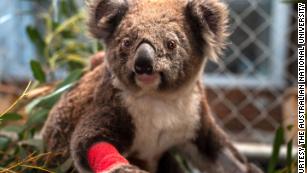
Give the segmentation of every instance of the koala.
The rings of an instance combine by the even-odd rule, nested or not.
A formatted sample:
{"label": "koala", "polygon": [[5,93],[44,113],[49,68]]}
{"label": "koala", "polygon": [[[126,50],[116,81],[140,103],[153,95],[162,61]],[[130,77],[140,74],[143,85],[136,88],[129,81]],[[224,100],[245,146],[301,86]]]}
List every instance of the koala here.
{"label": "koala", "polygon": [[61,155],[55,160],[61,162],[66,158],[71,157],[78,172],[121,173],[180,173],[180,166],[176,165],[169,153],[170,149],[175,149],[194,166],[203,172],[218,173],[254,173],[262,171],[245,159],[235,148],[215,121],[210,110],[203,85],[202,76],[206,62],[210,59],[217,59],[225,46],[225,41],[227,37],[228,11],[227,6],[219,0],[88,0],[89,18],[88,27],[91,34],[106,45],[105,59],[84,75],[81,79],[71,90],[64,94],[51,111],[43,129],[43,137],[48,150]]}

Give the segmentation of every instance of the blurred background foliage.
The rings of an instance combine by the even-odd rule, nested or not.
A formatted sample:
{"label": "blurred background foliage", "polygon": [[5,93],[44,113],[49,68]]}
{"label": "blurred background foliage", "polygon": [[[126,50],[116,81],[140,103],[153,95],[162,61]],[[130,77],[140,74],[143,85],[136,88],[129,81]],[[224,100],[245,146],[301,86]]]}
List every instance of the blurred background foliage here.
{"label": "blurred background foliage", "polygon": [[[89,39],[86,33],[86,18],[83,6],[78,3],[74,0],[26,0],[32,1],[37,10],[28,12],[35,16],[36,21],[36,25],[28,26],[25,31],[35,47],[37,57],[31,61],[29,65],[32,70],[34,81],[28,85],[24,92],[11,107],[1,114],[0,131],[0,173],[13,172],[71,172],[72,162],[68,160],[62,164],[55,168],[47,168],[48,157],[56,153],[46,153],[43,143],[39,136],[39,132],[51,108],[59,98],[62,93],[72,87],[87,69],[89,57],[99,50],[102,50],[102,46],[96,41]],[[284,173],[292,173],[296,172],[296,161],[292,157],[292,141],[288,142],[287,166],[281,170],[276,170],[275,168],[278,161],[279,150],[285,140],[283,138],[285,129],[279,129],[276,133],[271,160],[266,172],[271,173],[275,172]],[[178,155],[174,154],[174,156],[185,168],[187,164]],[[186,172],[191,172],[191,169],[187,168]],[[63,79],[63,75],[68,77]]]}
{"label": "blurred background foliage", "polygon": [[[27,26],[25,31],[36,50],[36,57],[31,61],[29,65],[32,71],[34,81],[30,83],[24,92],[10,108],[1,114],[0,129],[1,132],[0,137],[0,173],[5,172],[67,172],[71,166],[71,161],[67,161],[57,168],[51,169],[46,168],[48,159],[53,153],[45,153],[43,142],[38,136],[42,126],[47,117],[48,113],[51,108],[59,98],[62,93],[74,85],[75,81],[79,79],[86,69],[89,57],[96,52],[102,49],[99,43],[87,37],[84,8],[74,0],[47,0],[43,1],[39,0],[27,0],[32,1],[36,10],[27,12],[25,15],[33,15],[36,20],[35,25]],[[68,77],[63,79],[64,75]]]}

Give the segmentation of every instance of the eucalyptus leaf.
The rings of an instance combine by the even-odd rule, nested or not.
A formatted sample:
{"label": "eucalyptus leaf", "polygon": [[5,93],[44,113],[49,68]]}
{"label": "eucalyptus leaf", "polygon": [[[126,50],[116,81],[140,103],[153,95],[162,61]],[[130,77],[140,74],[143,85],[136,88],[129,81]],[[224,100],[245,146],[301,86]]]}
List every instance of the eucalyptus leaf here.
{"label": "eucalyptus leaf", "polygon": [[66,85],[73,83],[80,79],[80,78],[82,75],[84,71],[83,69],[77,69],[73,71],[57,86],[57,89],[61,88]]}
{"label": "eucalyptus leaf", "polygon": [[8,146],[11,141],[11,139],[5,136],[0,136],[0,151],[4,151]]}
{"label": "eucalyptus leaf", "polygon": [[80,12],[79,11],[76,15],[72,16],[66,20],[58,26],[56,28],[54,32],[48,34],[46,38],[46,43],[49,44],[50,44],[57,35],[63,32],[67,29],[68,29],[73,26],[74,26],[75,23],[83,19],[84,17],[84,13]]}
{"label": "eucalyptus leaf", "polygon": [[24,146],[25,145],[31,146],[35,148],[41,152],[45,151],[44,150],[44,144],[42,140],[40,139],[27,139],[29,140],[20,141],[19,144],[20,145]]}
{"label": "eucalyptus leaf", "polygon": [[41,109],[32,113],[32,111],[26,123],[26,127],[29,128],[37,126],[43,125],[43,124],[46,119],[48,115],[49,110],[45,109]]}
{"label": "eucalyptus leaf", "polygon": [[30,63],[33,75],[37,81],[38,80],[41,84],[42,83],[46,82],[46,77],[44,72],[42,68],[40,63],[39,62],[35,60],[31,60],[31,62]]}
{"label": "eucalyptus leaf", "polygon": [[8,125],[0,129],[3,131],[12,132],[13,132],[17,134],[19,134],[23,132],[25,128],[23,125]]}
{"label": "eucalyptus leaf", "polygon": [[279,160],[278,161],[279,157],[279,152],[284,140],[284,129],[280,127],[280,128],[277,129],[275,136],[273,145],[273,149],[271,158],[269,162],[268,171],[266,172],[270,173],[274,173],[275,171],[276,166]]}
{"label": "eucalyptus leaf", "polygon": [[46,46],[46,44],[43,38],[37,28],[36,28],[32,26],[27,26],[26,31],[28,36],[31,41],[35,46],[37,50],[37,52],[41,55],[42,55]]}
{"label": "eucalyptus leaf", "polygon": [[[70,89],[82,75],[84,71],[82,70],[89,62],[83,57],[88,57],[93,54],[92,47],[96,42],[92,41],[84,34],[86,30],[85,19],[85,14],[82,8],[76,0],[53,0],[49,1],[35,0],[20,0],[23,1],[30,1],[34,11],[33,16],[36,22],[33,25],[26,28],[26,33],[32,45],[36,49],[37,59],[30,62],[32,72],[35,79],[35,84],[30,88],[36,88],[47,81],[56,83],[59,76],[57,70],[67,70],[68,76],[56,86],[54,91],[46,96],[40,96],[29,103],[25,107],[27,118],[23,124],[14,125],[5,123],[0,126],[0,131],[9,134],[12,141],[7,146],[7,140],[0,138],[0,149],[5,148],[5,152],[0,154],[0,173],[4,169],[16,164],[25,159],[32,156],[32,153],[41,154],[44,147],[42,141],[34,138],[47,117],[48,113],[52,107],[64,92]],[[54,165],[64,172],[72,170],[72,160],[68,160],[60,165]],[[2,117],[2,121],[13,121],[18,120],[22,117],[15,114],[9,114]],[[11,171],[20,172],[42,172],[38,170],[18,166]],[[39,167],[47,161],[43,159],[41,160],[34,160],[30,162],[31,166]],[[7,21],[8,17],[5,17],[3,21]]]}
{"label": "eucalyptus leaf", "polygon": [[291,173],[292,161],[292,153],[293,141],[292,140],[288,142],[287,147],[287,159],[288,173]]}
{"label": "eucalyptus leaf", "polygon": [[22,116],[17,113],[7,113],[2,116],[1,117],[1,121],[5,122],[8,121],[17,121],[23,118],[22,117]]}
{"label": "eucalyptus leaf", "polygon": [[26,149],[20,146],[18,146],[18,153],[16,153],[20,156],[18,157],[25,158],[28,156],[28,152],[25,150]]}
{"label": "eucalyptus leaf", "polygon": [[77,63],[84,65],[86,64],[86,62],[83,57],[77,54],[68,54],[63,58],[66,59],[68,61],[74,62]]}
{"label": "eucalyptus leaf", "polygon": [[67,62],[68,68],[69,71],[73,71],[77,69],[84,68],[84,64],[83,64],[79,62],[73,61],[69,61]]}
{"label": "eucalyptus leaf", "polygon": [[60,88],[48,95],[43,97],[40,97],[36,99],[29,103],[26,107],[26,112],[30,113],[33,109],[33,108],[37,107],[41,107],[47,109],[51,109],[52,107],[57,101],[60,98],[61,94],[69,89],[74,86],[75,83],[70,83]]}
{"label": "eucalyptus leaf", "polygon": [[180,154],[177,150],[176,152],[176,149],[171,149],[170,154],[171,156],[180,167],[180,168],[183,172],[184,173],[193,173],[193,172],[186,159],[181,155]]}

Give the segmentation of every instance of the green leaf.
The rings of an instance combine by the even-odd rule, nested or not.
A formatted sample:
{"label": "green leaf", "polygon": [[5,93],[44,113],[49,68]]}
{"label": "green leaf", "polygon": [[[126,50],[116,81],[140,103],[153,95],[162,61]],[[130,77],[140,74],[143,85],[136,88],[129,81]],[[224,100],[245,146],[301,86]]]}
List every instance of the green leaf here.
{"label": "green leaf", "polygon": [[80,20],[84,19],[84,14],[82,12],[78,12],[78,13],[74,15],[69,18],[68,18],[58,26],[56,28],[54,32],[48,34],[46,38],[46,43],[49,44],[52,42],[52,41],[56,36],[72,26],[76,24],[76,22],[80,21]]}
{"label": "green leaf", "polygon": [[60,98],[61,94],[69,89],[74,86],[75,83],[71,83],[69,84],[64,86],[58,89],[52,93],[46,96],[42,97],[40,97],[36,99],[29,103],[26,107],[26,112],[29,113],[33,110],[33,108],[37,107],[41,107],[47,109],[51,109],[52,107],[57,101]]}
{"label": "green leaf", "polygon": [[62,58],[68,61],[68,62],[72,62],[77,63],[83,65],[87,64],[86,63],[86,61],[82,58],[83,57],[77,54],[67,54],[67,55]]}
{"label": "green leaf", "polygon": [[84,68],[84,64],[82,64],[79,62],[69,61],[69,60],[65,63],[68,65],[68,69],[69,71],[73,71],[77,69]]}
{"label": "green leaf", "polygon": [[8,121],[16,121],[22,119],[22,116],[16,113],[8,113],[4,114],[1,118],[1,119],[3,122]]}
{"label": "green leaf", "polygon": [[185,173],[193,173],[193,172],[186,159],[181,155],[180,154],[177,150],[176,152],[176,149],[171,149],[170,153],[171,157],[175,160],[175,163],[176,161],[178,166],[179,164],[180,169]]}
{"label": "green leaf", "polygon": [[0,129],[3,131],[12,132],[19,134],[23,132],[25,128],[24,126],[20,125],[8,125]]}
{"label": "green leaf", "polygon": [[104,49],[103,44],[102,44],[98,41],[94,41],[91,48],[91,50],[92,48],[91,53],[93,53],[93,54]]}
{"label": "green leaf", "polygon": [[33,75],[37,81],[38,80],[41,84],[42,83],[46,82],[46,77],[44,72],[42,68],[40,63],[39,62],[35,60],[31,60],[31,62],[30,63]]}
{"label": "green leaf", "polygon": [[40,55],[42,55],[46,46],[45,42],[42,37],[38,30],[35,27],[31,26],[27,26],[26,31],[28,36],[31,41],[35,46],[37,51]]}
{"label": "green leaf", "polygon": [[41,152],[41,154],[44,150],[44,144],[42,140],[40,139],[30,139],[26,140],[19,142],[20,145],[25,146],[25,145],[34,147],[35,148]]}
{"label": "green leaf", "polygon": [[72,83],[77,81],[78,80],[79,80],[83,73],[83,70],[81,69],[77,69],[73,71],[57,86],[57,90],[58,89],[64,86]]}
{"label": "green leaf", "polygon": [[292,163],[292,153],[293,141],[292,140],[288,142],[287,147],[287,161],[288,173],[291,173]]}
{"label": "green leaf", "polygon": [[45,109],[41,109],[37,111],[36,110],[33,114],[32,112],[29,117],[27,122],[26,123],[26,127],[28,128],[40,125],[42,125],[45,121],[48,115],[49,111],[50,110]]}
{"label": "green leaf", "polygon": [[26,150],[26,149],[21,146],[18,146],[18,153],[17,153],[19,157],[24,158],[26,158],[28,155],[29,154]]}
{"label": "green leaf", "polygon": [[78,9],[75,3],[75,0],[62,0],[59,6],[59,8],[60,16],[67,17],[68,17],[78,12],[77,9],[78,11]]}
{"label": "green leaf", "polygon": [[3,151],[7,148],[11,140],[10,138],[4,136],[0,136],[0,150]]}
{"label": "green leaf", "polygon": [[284,140],[284,132],[283,128],[278,128],[276,132],[275,139],[274,137],[273,149],[271,158],[269,162],[268,171],[266,172],[270,173],[274,173],[276,165],[277,165],[279,157],[279,152],[282,144]]}

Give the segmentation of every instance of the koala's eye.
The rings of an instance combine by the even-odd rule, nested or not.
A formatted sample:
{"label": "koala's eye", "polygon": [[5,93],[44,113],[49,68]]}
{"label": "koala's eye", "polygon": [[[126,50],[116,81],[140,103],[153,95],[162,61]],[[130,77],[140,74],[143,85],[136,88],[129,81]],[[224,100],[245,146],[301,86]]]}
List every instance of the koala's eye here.
{"label": "koala's eye", "polygon": [[171,50],[175,49],[177,46],[176,42],[173,40],[171,40],[167,42],[167,48]]}
{"label": "koala's eye", "polygon": [[132,41],[129,39],[127,38],[123,40],[122,43],[122,47],[125,48],[130,48],[132,44]]}

